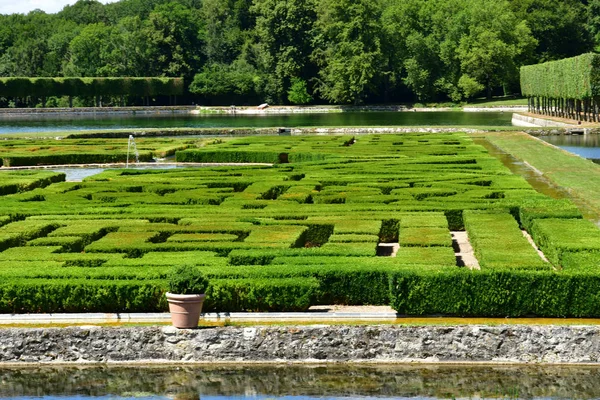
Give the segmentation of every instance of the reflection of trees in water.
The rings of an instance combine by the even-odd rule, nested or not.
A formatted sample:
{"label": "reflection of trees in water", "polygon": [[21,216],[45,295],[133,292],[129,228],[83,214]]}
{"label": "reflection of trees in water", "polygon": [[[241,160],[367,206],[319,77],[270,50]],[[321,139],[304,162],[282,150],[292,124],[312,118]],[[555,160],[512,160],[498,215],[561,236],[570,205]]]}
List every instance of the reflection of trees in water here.
{"label": "reflection of trees in water", "polygon": [[0,368],[0,396],[82,395],[120,395],[151,394],[186,399],[197,399],[204,395],[262,395],[275,396],[294,395],[317,396],[370,396],[485,397],[500,396],[523,397],[600,398],[600,367],[450,366],[292,366],[288,365],[266,366],[226,366],[214,367],[78,367]]}

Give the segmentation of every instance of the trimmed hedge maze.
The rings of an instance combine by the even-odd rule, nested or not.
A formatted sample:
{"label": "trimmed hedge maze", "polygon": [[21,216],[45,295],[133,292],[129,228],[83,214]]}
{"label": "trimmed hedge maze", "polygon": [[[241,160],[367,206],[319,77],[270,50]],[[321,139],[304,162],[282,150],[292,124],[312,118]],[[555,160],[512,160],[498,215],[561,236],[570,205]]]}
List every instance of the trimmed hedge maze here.
{"label": "trimmed hedge maze", "polygon": [[[104,163],[123,163],[127,161],[128,139],[71,139],[53,140],[9,139],[0,144],[0,166],[10,167],[46,165]],[[162,158],[175,155],[176,151],[187,149],[194,142],[189,140],[175,140],[155,138],[151,140],[139,137],[136,142],[140,162],[149,162],[158,157]],[[130,161],[135,159],[135,155],[129,154]]]}
{"label": "trimmed hedge maze", "polygon": [[[80,182],[64,182],[64,175],[45,172],[1,173],[2,186],[17,185],[18,190],[4,190],[0,207],[0,312],[165,311],[166,274],[176,265],[196,265],[211,279],[206,306],[207,311],[303,310],[318,304],[391,304],[400,314],[441,314],[475,316],[600,316],[600,229],[582,218],[576,207],[568,201],[551,199],[535,191],[524,179],[512,173],[463,133],[359,136],[285,137],[252,137],[211,142],[175,153],[178,160],[223,162],[244,160],[275,163],[272,167],[223,167],[158,170],[109,170]],[[458,267],[450,231],[467,230],[482,270]],[[522,232],[527,230],[550,261],[543,261]],[[399,243],[399,249],[393,258],[379,247],[380,243]]]}

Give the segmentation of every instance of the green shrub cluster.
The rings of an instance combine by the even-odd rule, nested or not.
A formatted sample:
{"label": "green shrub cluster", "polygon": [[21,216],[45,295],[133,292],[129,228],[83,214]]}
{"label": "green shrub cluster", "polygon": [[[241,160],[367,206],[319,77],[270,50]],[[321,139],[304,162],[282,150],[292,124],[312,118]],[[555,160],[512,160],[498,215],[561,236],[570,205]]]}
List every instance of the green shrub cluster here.
{"label": "green shrub cluster", "polygon": [[0,181],[0,196],[29,191],[39,188],[43,188],[53,183],[61,182],[65,180],[65,175],[66,174],[48,171],[3,171],[2,179]]}
{"label": "green shrub cluster", "polygon": [[534,316],[557,317],[600,317],[600,276],[596,273],[573,273],[546,271],[500,270],[472,271],[457,269],[432,272],[403,271],[392,273],[390,279],[391,301],[392,307],[400,313],[410,315],[421,315],[442,314],[464,316],[515,317]]}

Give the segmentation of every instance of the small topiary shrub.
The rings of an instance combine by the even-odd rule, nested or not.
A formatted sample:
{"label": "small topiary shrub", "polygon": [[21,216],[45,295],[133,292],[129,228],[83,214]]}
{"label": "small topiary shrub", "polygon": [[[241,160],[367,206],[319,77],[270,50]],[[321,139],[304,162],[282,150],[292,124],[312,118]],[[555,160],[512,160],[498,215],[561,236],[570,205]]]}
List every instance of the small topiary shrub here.
{"label": "small topiary shrub", "polygon": [[174,268],[170,273],[168,280],[168,289],[170,293],[179,294],[204,294],[209,283],[207,278],[195,266],[185,265]]}

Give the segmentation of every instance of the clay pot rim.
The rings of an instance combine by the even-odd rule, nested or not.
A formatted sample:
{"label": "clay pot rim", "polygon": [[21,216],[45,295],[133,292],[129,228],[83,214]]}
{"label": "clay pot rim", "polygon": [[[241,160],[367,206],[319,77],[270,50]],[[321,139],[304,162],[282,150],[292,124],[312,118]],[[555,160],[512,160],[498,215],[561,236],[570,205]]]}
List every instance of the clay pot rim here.
{"label": "clay pot rim", "polygon": [[167,299],[180,300],[202,300],[207,296],[204,294],[178,294],[174,293],[166,292],[166,295]]}

